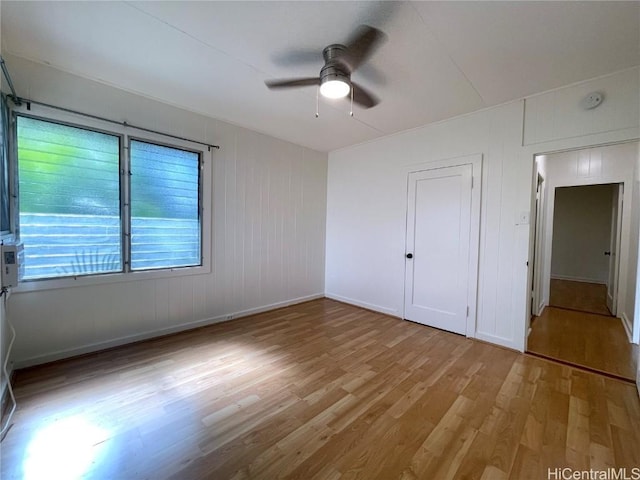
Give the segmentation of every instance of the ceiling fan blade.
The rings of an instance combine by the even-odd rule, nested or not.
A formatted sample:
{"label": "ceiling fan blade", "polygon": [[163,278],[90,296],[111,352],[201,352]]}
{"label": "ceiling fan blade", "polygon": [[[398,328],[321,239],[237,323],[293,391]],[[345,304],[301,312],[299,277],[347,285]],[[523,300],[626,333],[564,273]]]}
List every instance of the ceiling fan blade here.
{"label": "ceiling fan blade", "polygon": [[379,103],[378,98],[373,95],[373,94],[363,87],[356,83],[351,82],[353,90],[353,102],[365,108],[369,108],[373,107]]}
{"label": "ceiling fan blade", "polygon": [[288,79],[278,80],[266,80],[265,85],[270,89],[300,87],[318,85],[320,84],[320,79],[317,77],[305,77],[303,78]]}
{"label": "ceiling fan blade", "polygon": [[373,27],[366,25],[360,25],[345,45],[347,47],[347,51],[341,60],[349,67],[352,73],[360,65],[365,62],[386,39],[387,37],[385,33]]}
{"label": "ceiling fan blade", "polygon": [[387,84],[387,80],[384,70],[375,67],[372,63],[367,63],[360,66],[358,69],[357,77],[363,79],[367,79],[368,83],[372,85],[379,86],[384,86]]}
{"label": "ceiling fan blade", "polygon": [[317,49],[300,49],[278,54],[272,56],[272,59],[275,64],[282,66],[291,66],[315,63],[321,65],[323,58],[321,52]]}

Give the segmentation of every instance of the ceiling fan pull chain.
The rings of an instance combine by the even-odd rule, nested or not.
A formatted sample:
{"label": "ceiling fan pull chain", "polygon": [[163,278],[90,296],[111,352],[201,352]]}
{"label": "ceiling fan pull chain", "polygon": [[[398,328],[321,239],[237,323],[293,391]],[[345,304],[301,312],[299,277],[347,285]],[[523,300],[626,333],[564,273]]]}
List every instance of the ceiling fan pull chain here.
{"label": "ceiling fan pull chain", "polygon": [[353,105],[354,91],[354,87],[352,83],[351,86],[351,93],[350,112],[350,116],[353,117]]}
{"label": "ceiling fan pull chain", "polygon": [[316,109],[315,118],[318,118],[319,116],[319,94],[320,88],[318,85],[316,96]]}

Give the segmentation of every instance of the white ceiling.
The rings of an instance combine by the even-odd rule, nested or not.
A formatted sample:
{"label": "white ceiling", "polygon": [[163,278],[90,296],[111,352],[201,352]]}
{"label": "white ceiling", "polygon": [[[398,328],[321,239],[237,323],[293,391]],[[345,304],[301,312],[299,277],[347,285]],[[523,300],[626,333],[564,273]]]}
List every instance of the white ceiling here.
{"label": "white ceiling", "polygon": [[[328,151],[487,107],[640,64],[640,2],[420,2],[282,1],[184,2],[27,2],[1,1],[2,51],[52,65],[58,68],[321,151]],[[354,106],[354,118],[349,117],[348,101],[320,101],[320,118],[315,118],[316,88],[270,92],[265,86],[264,79],[317,75],[323,63],[321,53],[324,46],[345,41],[359,24],[369,24],[383,30],[389,38],[368,63],[352,76],[382,99],[379,105],[367,111]],[[317,50],[317,61],[293,66],[281,60],[287,52]]]}

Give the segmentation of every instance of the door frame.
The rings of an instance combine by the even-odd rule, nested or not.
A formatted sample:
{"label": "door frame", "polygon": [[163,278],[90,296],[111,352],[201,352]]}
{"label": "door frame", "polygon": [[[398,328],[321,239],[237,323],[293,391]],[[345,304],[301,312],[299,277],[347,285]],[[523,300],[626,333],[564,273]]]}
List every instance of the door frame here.
{"label": "door frame", "polygon": [[[406,179],[405,204],[405,232],[403,249],[404,269],[403,292],[406,292],[406,253],[407,237],[409,217],[409,206],[408,202],[410,174],[419,172],[466,165],[472,165],[472,177],[470,223],[469,244],[468,277],[467,300],[468,312],[466,320],[465,337],[476,338],[478,283],[480,235],[481,193],[483,170],[482,172],[483,154],[468,155],[423,162],[406,166],[403,173]],[[403,300],[402,317],[406,319],[405,304]]]}
{"label": "door frame", "polygon": [[[543,241],[544,237],[545,213],[546,203],[545,199],[547,187],[547,184],[543,175],[537,172],[536,184],[536,188],[534,192],[534,198],[535,210],[533,230],[533,243],[531,267],[532,284],[531,293],[531,299],[532,309],[526,322],[530,322],[531,315],[539,316],[544,308],[541,289],[542,274],[543,268],[542,261],[544,258]],[[530,323],[527,327],[530,328]]]}
{"label": "door frame", "polygon": [[[617,189],[614,196],[615,209],[616,215],[612,215],[611,224],[609,252],[610,256],[609,263],[609,268],[607,280],[607,294],[606,302],[611,314],[616,318],[618,313],[618,297],[620,277],[620,255],[624,206],[624,183],[613,184]],[[611,307],[609,307],[609,297],[611,297]],[[615,239],[612,243],[615,234]]]}

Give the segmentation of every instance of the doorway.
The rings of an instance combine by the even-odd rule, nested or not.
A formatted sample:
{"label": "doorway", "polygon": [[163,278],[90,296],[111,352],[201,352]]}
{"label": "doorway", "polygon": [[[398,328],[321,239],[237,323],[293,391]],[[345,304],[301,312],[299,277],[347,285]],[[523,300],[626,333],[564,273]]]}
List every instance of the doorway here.
{"label": "doorway", "polygon": [[640,206],[632,201],[639,193],[632,191],[635,170],[638,160],[638,143],[632,142],[535,156],[534,189],[537,177],[539,188],[531,204],[540,208],[533,231],[530,275],[532,284],[532,319],[527,340],[527,352],[631,381],[635,378],[637,346],[630,342],[635,313],[637,268],[634,253],[640,248],[637,229]]}
{"label": "doorway", "polygon": [[602,184],[555,188],[549,305],[562,308],[598,314],[616,316],[618,275],[618,255],[622,210],[622,205],[617,202],[622,199],[622,184]]}

